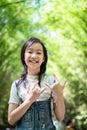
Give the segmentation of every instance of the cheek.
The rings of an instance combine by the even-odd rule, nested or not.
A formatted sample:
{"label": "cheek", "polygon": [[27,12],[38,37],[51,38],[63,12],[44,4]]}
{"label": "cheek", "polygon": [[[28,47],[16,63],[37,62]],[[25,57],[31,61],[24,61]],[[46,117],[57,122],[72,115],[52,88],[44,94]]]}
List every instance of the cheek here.
{"label": "cheek", "polygon": [[45,61],[42,59],[41,62],[41,64]]}
{"label": "cheek", "polygon": [[42,64],[44,62],[44,58],[42,57],[40,57],[39,60]]}
{"label": "cheek", "polygon": [[24,61],[27,61],[28,57],[29,57],[28,54],[25,54],[24,57]]}

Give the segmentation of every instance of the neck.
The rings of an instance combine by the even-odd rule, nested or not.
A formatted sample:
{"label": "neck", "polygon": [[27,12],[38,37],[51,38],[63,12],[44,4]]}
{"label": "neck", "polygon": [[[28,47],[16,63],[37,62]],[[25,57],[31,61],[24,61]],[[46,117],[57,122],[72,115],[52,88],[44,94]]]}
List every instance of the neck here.
{"label": "neck", "polygon": [[30,75],[34,76],[39,74],[40,70],[28,70],[28,75]]}

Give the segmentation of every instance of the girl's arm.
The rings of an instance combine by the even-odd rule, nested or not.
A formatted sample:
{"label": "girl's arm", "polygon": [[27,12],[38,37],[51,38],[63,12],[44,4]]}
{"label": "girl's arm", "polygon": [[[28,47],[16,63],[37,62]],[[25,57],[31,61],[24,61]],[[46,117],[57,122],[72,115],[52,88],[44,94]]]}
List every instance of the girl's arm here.
{"label": "girl's arm", "polygon": [[60,121],[62,121],[64,119],[65,111],[65,107],[63,94],[61,94],[63,93],[59,94],[55,97],[56,99],[54,100],[56,100],[54,104],[54,111],[56,118]]}
{"label": "girl's arm", "polygon": [[65,86],[66,82],[66,81],[62,84],[64,85],[60,85],[60,83],[58,82],[56,77],[55,76],[56,80],[53,84],[53,85],[50,86],[49,84],[46,84],[51,90],[53,93],[55,97],[54,106],[54,112],[56,116],[56,118],[60,121],[62,121],[64,119],[65,111],[65,107],[63,94],[63,90]]}
{"label": "girl's arm", "polygon": [[35,85],[38,85],[36,84],[35,83],[34,87],[29,90],[27,99],[20,105],[19,105],[12,103],[9,104],[8,113],[8,122],[12,125],[14,125],[26,112],[30,107],[32,104],[33,103],[34,103],[41,94],[45,89],[46,88],[41,89]]}
{"label": "girl's arm", "polygon": [[16,104],[11,104],[13,103],[9,104],[8,113],[8,122],[12,125],[14,125],[25,113],[29,108],[31,106],[32,102],[31,100],[29,101],[27,100],[24,102],[19,106]]}

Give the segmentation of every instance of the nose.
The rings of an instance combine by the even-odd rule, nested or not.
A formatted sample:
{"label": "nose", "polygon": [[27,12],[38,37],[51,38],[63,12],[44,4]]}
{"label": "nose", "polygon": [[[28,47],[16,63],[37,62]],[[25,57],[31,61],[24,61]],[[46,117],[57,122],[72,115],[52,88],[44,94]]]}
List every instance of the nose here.
{"label": "nose", "polygon": [[36,54],[34,53],[32,53],[31,57],[34,58],[36,58]]}

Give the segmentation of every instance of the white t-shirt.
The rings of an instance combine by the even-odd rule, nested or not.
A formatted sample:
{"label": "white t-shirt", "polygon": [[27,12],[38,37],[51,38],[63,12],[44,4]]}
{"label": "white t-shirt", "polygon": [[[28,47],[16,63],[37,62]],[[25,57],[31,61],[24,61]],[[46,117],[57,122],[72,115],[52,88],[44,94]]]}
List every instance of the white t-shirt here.
{"label": "white t-shirt", "polygon": [[[38,76],[33,76],[27,75],[25,80],[18,86],[17,84],[19,80],[14,81],[11,87],[10,95],[9,102],[10,103],[14,103],[19,105],[20,104],[20,100],[21,98],[23,102],[27,97],[28,93],[28,86],[33,87],[34,85],[38,80]],[[41,86],[38,87],[42,88],[45,87],[46,89],[45,90],[40,96],[37,100],[37,101],[41,101],[49,99],[51,95],[52,94],[53,100],[54,102],[54,95],[51,93],[51,89],[48,87],[47,87],[45,83],[50,84],[48,85],[52,85],[55,81],[55,77],[54,76],[44,75],[43,74],[41,81]]]}

